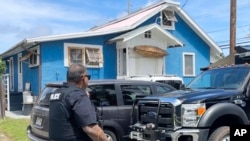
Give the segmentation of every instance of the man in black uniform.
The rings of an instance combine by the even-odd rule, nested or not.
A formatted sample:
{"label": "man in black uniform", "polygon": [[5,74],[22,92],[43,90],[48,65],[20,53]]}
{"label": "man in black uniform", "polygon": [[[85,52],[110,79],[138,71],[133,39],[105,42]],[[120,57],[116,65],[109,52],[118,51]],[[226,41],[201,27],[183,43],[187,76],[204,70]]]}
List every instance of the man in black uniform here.
{"label": "man in black uniform", "polygon": [[72,64],[69,68],[67,72],[67,83],[64,83],[62,88],[59,89],[50,95],[50,99],[49,122],[49,139],[52,141],[92,141],[90,140],[97,141],[109,141],[103,131],[98,124],[95,109],[91,103],[91,102],[85,91],[88,85],[88,81],[90,78],[85,67],[82,65],[76,64]]}

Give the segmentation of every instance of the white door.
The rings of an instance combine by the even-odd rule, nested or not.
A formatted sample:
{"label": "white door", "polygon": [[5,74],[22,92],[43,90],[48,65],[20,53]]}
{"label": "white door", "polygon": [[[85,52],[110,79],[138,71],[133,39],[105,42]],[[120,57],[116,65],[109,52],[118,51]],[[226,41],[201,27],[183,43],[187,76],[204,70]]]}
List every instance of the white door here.
{"label": "white door", "polygon": [[18,91],[21,92],[23,91],[23,82],[22,69],[23,69],[22,66],[22,61],[19,60],[22,58],[22,53],[19,53],[18,56],[18,61],[17,59],[18,65]]}

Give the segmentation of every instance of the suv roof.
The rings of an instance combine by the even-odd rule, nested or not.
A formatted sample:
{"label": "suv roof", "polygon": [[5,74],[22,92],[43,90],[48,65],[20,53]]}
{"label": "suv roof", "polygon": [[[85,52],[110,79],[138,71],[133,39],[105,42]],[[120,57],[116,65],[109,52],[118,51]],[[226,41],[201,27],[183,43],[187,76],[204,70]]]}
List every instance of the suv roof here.
{"label": "suv roof", "polygon": [[131,76],[124,79],[129,80],[142,80],[147,81],[158,82],[168,84],[176,88],[177,89],[181,89],[183,84],[184,84],[183,80],[182,78],[175,75],[138,75],[134,76]]}
{"label": "suv roof", "polygon": [[147,75],[143,76],[132,76],[128,79],[131,80],[147,80],[154,81],[169,80],[178,80],[183,82],[182,78],[179,77],[175,75]]}
{"label": "suv roof", "polygon": [[[125,83],[138,83],[143,84],[144,82],[144,84],[159,83],[159,82],[146,81],[142,79],[140,80],[134,80],[130,79],[132,80],[117,79],[104,79],[100,80],[89,80],[89,84],[101,84],[120,83],[120,84]],[[64,83],[62,82],[66,82],[64,81],[56,81],[54,82],[50,82],[46,84],[46,86],[59,87]]]}

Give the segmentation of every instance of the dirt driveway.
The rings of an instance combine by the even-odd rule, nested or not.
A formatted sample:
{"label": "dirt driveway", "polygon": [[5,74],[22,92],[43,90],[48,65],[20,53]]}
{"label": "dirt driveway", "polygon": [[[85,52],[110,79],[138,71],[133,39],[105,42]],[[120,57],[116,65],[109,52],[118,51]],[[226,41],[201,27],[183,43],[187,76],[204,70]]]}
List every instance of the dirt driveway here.
{"label": "dirt driveway", "polygon": [[0,131],[0,141],[11,141],[9,138],[2,133]]}

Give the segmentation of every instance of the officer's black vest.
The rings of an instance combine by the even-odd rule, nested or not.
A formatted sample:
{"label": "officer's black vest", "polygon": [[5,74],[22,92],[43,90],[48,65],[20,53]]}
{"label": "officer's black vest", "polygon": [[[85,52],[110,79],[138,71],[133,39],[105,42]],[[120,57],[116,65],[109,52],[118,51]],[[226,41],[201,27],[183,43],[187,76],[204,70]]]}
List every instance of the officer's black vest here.
{"label": "officer's black vest", "polygon": [[64,87],[57,90],[55,92],[50,95],[50,100],[49,121],[49,139],[52,141],[75,141],[82,140],[86,141],[91,140],[87,135],[81,128],[77,128],[79,127],[74,119],[74,115],[72,111],[72,108],[66,99],[68,95],[72,93],[74,91],[81,91],[81,89],[76,87],[72,87],[70,86],[68,87]]}

